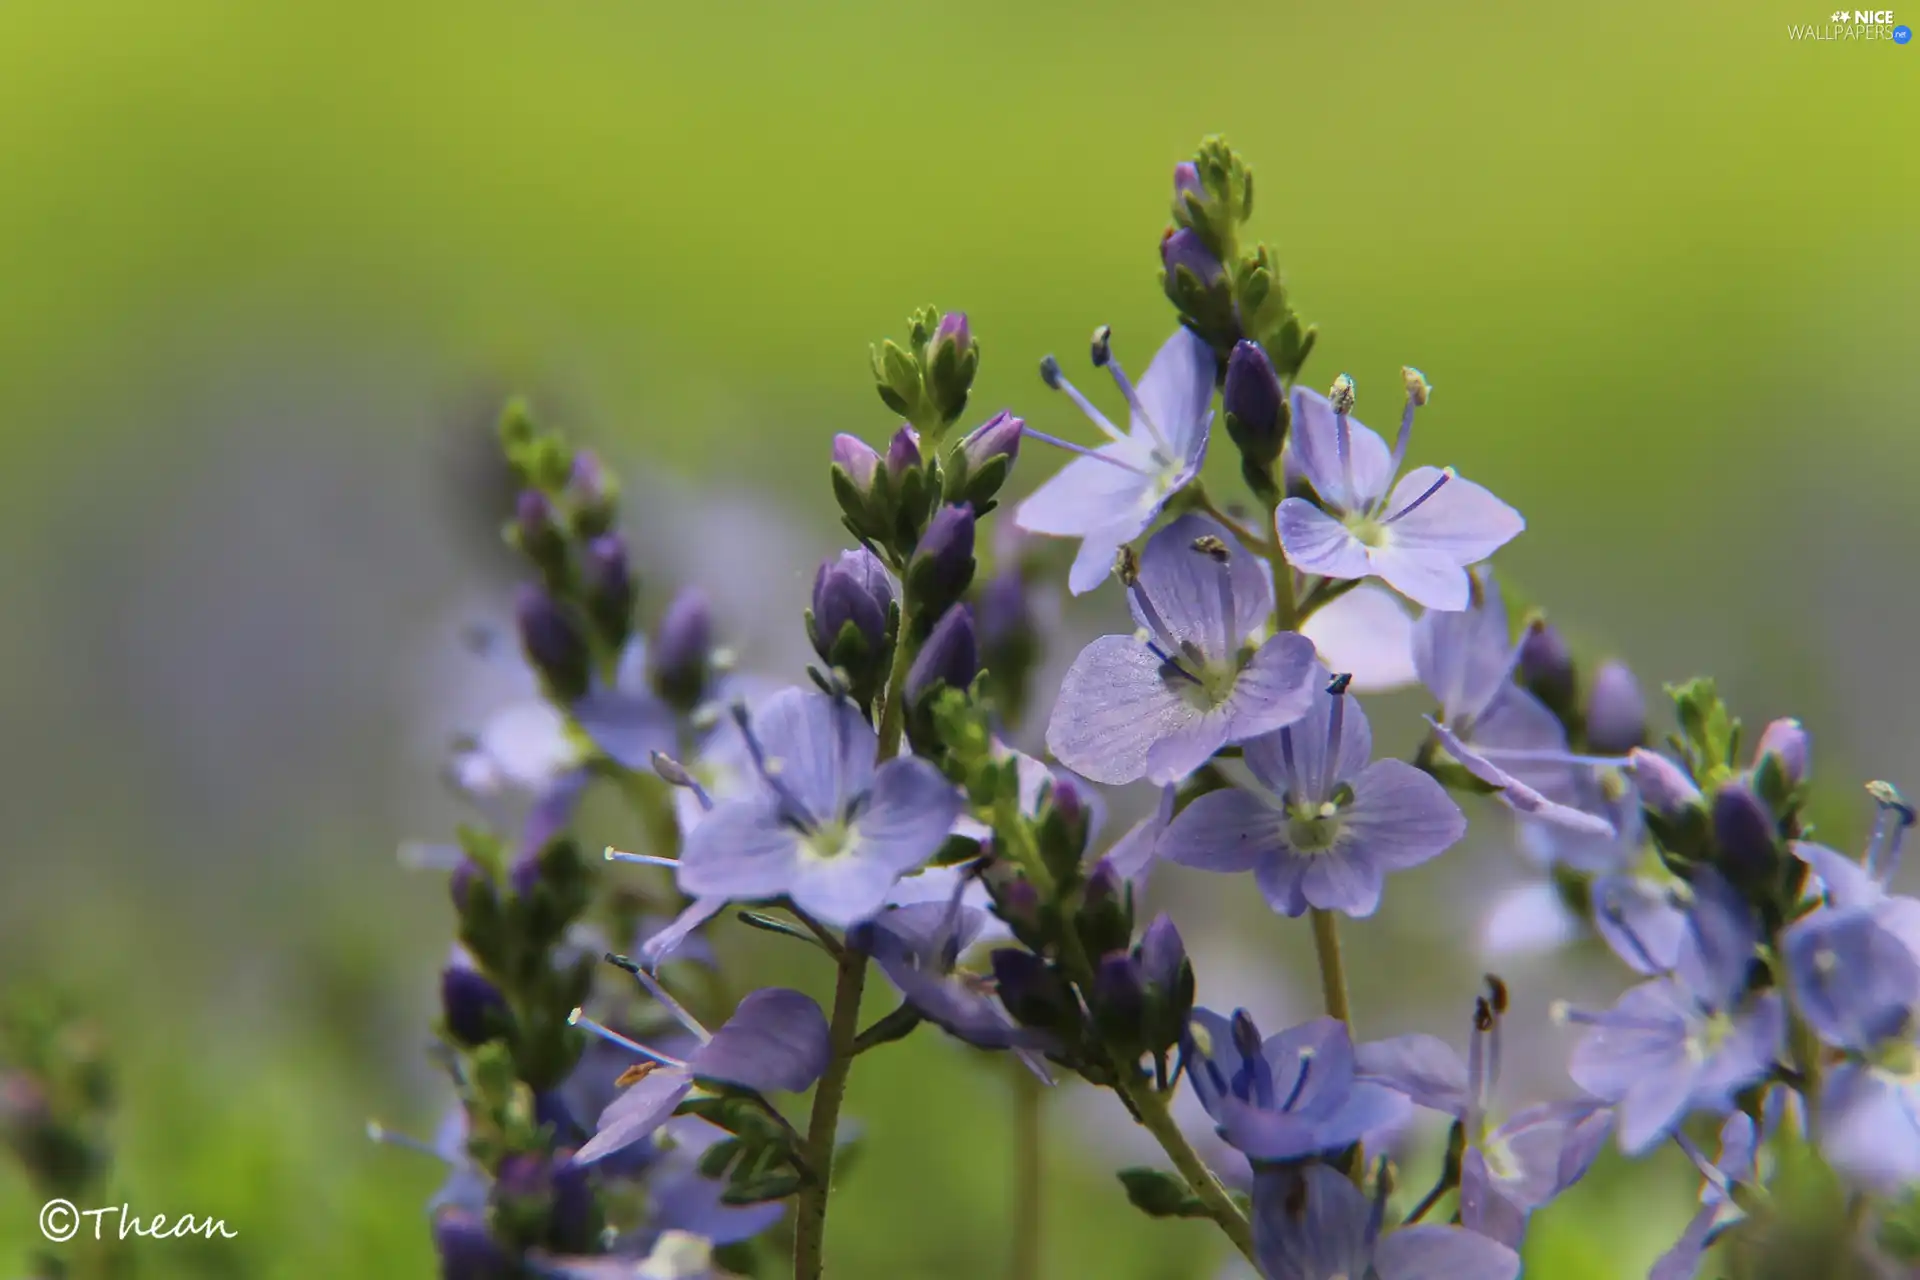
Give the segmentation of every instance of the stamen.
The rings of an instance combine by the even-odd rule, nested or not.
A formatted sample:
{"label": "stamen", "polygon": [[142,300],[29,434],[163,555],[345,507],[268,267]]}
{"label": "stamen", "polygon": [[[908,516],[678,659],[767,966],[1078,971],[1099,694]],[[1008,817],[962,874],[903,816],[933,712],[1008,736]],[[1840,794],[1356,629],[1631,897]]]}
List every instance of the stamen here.
{"label": "stamen", "polygon": [[1310,1077],[1313,1060],[1312,1051],[1303,1051],[1300,1056],[1300,1070],[1281,1109],[1290,1111],[1299,1102]]}
{"label": "stamen", "polygon": [[1477,747],[1478,753],[1491,760],[1506,760],[1522,763],[1545,763],[1615,769],[1626,767],[1629,758],[1622,756],[1616,757],[1578,754],[1544,749],[1489,747]]}
{"label": "stamen", "polygon": [[1375,1187],[1363,1238],[1366,1245],[1370,1247],[1377,1241],[1383,1229],[1386,1207],[1393,1188],[1389,1159],[1383,1155],[1376,1164]]}
{"label": "stamen", "polygon": [[1338,777],[1339,757],[1341,749],[1346,691],[1353,677],[1349,674],[1334,675],[1326,690],[1332,698],[1324,770],[1314,799],[1323,801],[1331,795]]}
{"label": "stamen", "polygon": [[1150,478],[1149,472],[1104,452],[1073,443],[1028,427],[1022,434],[1027,437],[1063,450],[1100,461],[1137,475]]}
{"label": "stamen", "polygon": [[1457,478],[1457,474],[1451,466],[1443,469],[1439,477],[1419,496],[1398,511],[1382,519],[1382,524],[1390,524],[1409,514],[1427,501],[1450,481]]}
{"label": "stamen", "polygon": [[676,859],[656,855],[632,853],[618,850],[610,845],[605,847],[603,856],[606,861],[669,868],[677,868],[679,864]]}
{"label": "stamen", "polygon": [[1296,804],[1308,804],[1308,798],[1304,795],[1295,758],[1294,746],[1291,726],[1281,728],[1280,740],[1283,767],[1286,774],[1288,786],[1288,800]]}
{"label": "stamen", "polygon": [[1467,1106],[1465,1119],[1469,1133],[1476,1132],[1478,1119],[1484,1109],[1488,1092],[1486,1061],[1488,1036],[1496,1023],[1489,1002],[1482,996],[1476,1000],[1472,1029],[1469,1037],[1466,1098]]}
{"label": "stamen", "polygon": [[1328,395],[1336,418],[1336,457],[1340,465],[1347,498],[1352,501],[1355,492],[1351,443],[1348,419],[1355,402],[1354,381],[1344,372],[1335,381]]}
{"label": "stamen", "polygon": [[1508,1007],[1508,993],[1505,983],[1495,975],[1486,975],[1488,990],[1487,1002],[1491,1013],[1487,1047],[1486,1073],[1480,1099],[1483,1112],[1489,1107],[1502,1071],[1502,1022]]}
{"label": "stamen", "polygon": [[651,1049],[618,1033],[586,1016],[582,1009],[576,1008],[568,1016],[569,1025],[576,1026],[610,1043],[664,1066],[685,1069],[687,1063]]}
{"label": "stamen", "polygon": [[1097,368],[1104,367],[1111,359],[1111,326],[1101,325],[1094,330],[1090,345],[1090,356],[1092,364]]}
{"label": "stamen", "polygon": [[1422,374],[1416,369],[1403,366],[1403,379],[1407,392],[1407,400],[1387,473],[1390,478],[1399,474],[1409,448],[1412,427],[1417,408],[1424,406],[1430,393],[1430,388]]}
{"label": "stamen", "polygon": [[1135,637],[1168,671],[1196,685],[1203,683],[1199,677],[1189,672],[1159,643],[1155,640],[1145,627],[1136,630]]}
{"label": "stamen", "polygon": [[[1195,540],[1192,546],[1195,552],[1207,557],[1214,562],[1216,584],[1222,621],[1227,630],[1227,642],[1231,650],[1237,638],[1237,604],[1229,549],[1224,541],[1214,535],[1205,535]],[[1228,655],[1207,655],[1218,660]]]}
{"label": "stamen", "polygon": [[817,828],[818,822],[791,788],[778,777],[780,770],[777,763],[769,758],[751,725],[751,719],[745,701],[733,703],[730,710],[757,772],[784,808],[783,818],[804,833],[811,833]]}
{"label": "stamen", "polygon": [[696,1018],[678,1002],[658,979],[647,973],[642,966],[625,956],[609,952],[603,957],[608,963],[631,974],[652,997],[659,1003],[687,1030],[703,1043],[710,1041],[713,1037]]}
{"label": "stamen", "polygon": [[392,1131],[376,1120],[369,1119],[366,1126],[366,1133],[369,1140],[375,1143],[415,1152],[432,1158],[443,1163],[450,1163],[445,1154],[429,1143],[409,1135]]}
{"label": "stamen", "polygon": [[1133,384],[1118,361],[1109,354],[1105,366],[1134,414],[1144,426],[1161,453],[1170,461],[1175,455],[1171,445],[1140,399]]}
{"label": "stamen", "polygon": [[1152,639],[1169,652],[1182,648],[1173,636],[1171,630],[1147,593],[1136,579],[1128,589],[1129,599],[1140,619],[1150,632]]}
{"label": "stamen", "polygon": [[1729,1201],[1733,1200],[1734,1190],[1732,1181],[1683,1133],[1676,1131],[1673,1136],[1675,1142],[1694,1165],[1704,1181],[1713,1186]]}
{"label": "stamen", "polygon": [[[1049,388],[1063,393],[1106,435],[1115,442],[1125,441],[1128,437],[1099,411],[1064,375],[1055,359],[1049,355],[1042,361],[1041,372],[1043,380]],[[1043,439],[1049,439],[1036,432],[1028,431],[1023,434]]]}
{"label": "stamen", "polygon": [[712,811],[715,802],[702,785],[684,765],[663,752],[656,750],[650,754],[650,762],[655,774],[670,785],[690,790],[705,811]]}

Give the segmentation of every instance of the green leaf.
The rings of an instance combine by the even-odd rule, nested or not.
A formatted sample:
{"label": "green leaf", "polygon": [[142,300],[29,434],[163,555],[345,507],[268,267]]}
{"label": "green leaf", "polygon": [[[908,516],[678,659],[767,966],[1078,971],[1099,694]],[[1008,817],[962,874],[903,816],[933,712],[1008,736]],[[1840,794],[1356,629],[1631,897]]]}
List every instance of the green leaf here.
{"label": "green leaf", "polygon": [[1177,1175],[1153,1168],[1135,1167],[1119,1171],[1117,1176],[1122,1183],[1131,1204],[1152,1218],[1190,1218],[1207,1216],[1205,1207]]}

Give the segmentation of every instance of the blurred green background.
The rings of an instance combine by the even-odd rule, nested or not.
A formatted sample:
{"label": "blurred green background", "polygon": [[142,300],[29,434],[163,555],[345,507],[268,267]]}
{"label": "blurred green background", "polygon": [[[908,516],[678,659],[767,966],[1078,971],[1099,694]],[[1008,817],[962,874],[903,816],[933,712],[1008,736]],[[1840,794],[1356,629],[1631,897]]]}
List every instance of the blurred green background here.
{"label": "blurred green background", "polygon": [[[451,923],[440,883],[394,866],[395,841],[449,829],[434,758],[459,710],[452,623],[499,588],[487,529],[469,515],[470,434],[504,388],[523,389],[671,497],[679,475],[727,494],[750,535],[696,534],[692,549],[771,625],[796,628],[812,558],[834,546],[822,472],[828,434],[890,429],[865,373],[865,349],[922,301],[969,310],[985,356],[974,405],[1079,430],[1033,369],[1105,321],[1138,365],[1171,325],[1154,280],[1171,170],[1205,132],[1226,131],[1260,173],[1255,230],[1278,247],[1300,310],[1323,330],[1308,382],[1348,370],[1382,424],[1401,363],[1418,363],[1439,390],[1416,450],[1496,489],[1531,520],[1502,563],[1576,636],[1631,657],[1650,683],[1712,669],[1751,721],[1797,712],[1818,739],[1829,837],[1852,840],[1865,776],[1920,782],[1911,648],[1920,260],[1915,251],[1920,55],[1908,45],[1791,43],[1786,28],[1825,17],[1815,0],[1593,6],[1011,5],[524,3],[230,3],[18,0],[0,7],[0,733],[0,960],[6,981],[54,979],[79,992],[118,1046],[125,1088],[119,1185],[136,1207],[218,1214],[238,1239],[144,1249],[153,1276],[429,1275],[423,1204],[440,1171],[361,1138],[368,1114],[426,1133],[442,1101],[420,1051]],[[872,1140],[837,1209],[830,1253],[844,1277],[996,1275],[1008,1155],[1004,1077],[928,1038],[858,1069],[852,1102]],[[1439,869],[1357,936],[1362,1030],[1460,1032],[1476,962],[1464,943],[1476,894]],[[1050,1276],[1209,1276],[1220,1255],[1201,1225],[1146,1223],[1125,1207],[1076,1099],[1057,1131]],[[1537,1224],[1532,1275],[1640,1275],[1684,1217],[1685,1167],[1663,1156],[1649,1181],[1605,1169]],[[1178,916],[1296,1016],[1315,989],[1290,926],[1185,879],[1167,888]],[[0,1268],[36,1235],[28,1188],[0,1171]],[[1515,865],[1490,819],[1481,882]],[[792,664],[794,628],[748,654]],[[1431,892],[1457,899],[1458,929],[1436,929]],[[1560,1042],[1529,1041],[1549,1082]],[[1032,447],[1023,484],[1055,464]]]}

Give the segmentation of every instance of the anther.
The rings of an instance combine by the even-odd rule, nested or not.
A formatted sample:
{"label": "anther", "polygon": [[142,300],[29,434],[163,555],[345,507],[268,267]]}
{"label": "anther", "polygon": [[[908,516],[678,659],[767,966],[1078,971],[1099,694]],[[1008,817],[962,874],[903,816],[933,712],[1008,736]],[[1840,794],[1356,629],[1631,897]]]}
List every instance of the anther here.
{"label": "anther", "polygon": [[1105,367],[1112,359],[1111,342],[1112,331],[1109,325],[1101,325],[1094,330],[1091,341],[1091,361],[1096,368]]}

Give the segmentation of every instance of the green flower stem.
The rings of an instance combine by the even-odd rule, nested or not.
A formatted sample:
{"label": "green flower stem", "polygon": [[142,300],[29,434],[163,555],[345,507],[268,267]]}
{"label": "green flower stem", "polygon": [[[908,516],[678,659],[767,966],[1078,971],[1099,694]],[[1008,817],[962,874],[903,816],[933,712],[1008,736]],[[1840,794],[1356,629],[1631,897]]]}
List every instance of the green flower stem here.
{"label": "green flower stem", "polygon": [[1010,1064],[1014,1094],[1013,1133],[1014,1152],[1012,1186],[1014,1200],[1011,1261],[1008,1272],[1009,1280],[1042,1280],[1043,1264],[1044,1119],[1042,1083],[1016,1058]]}
{"label": "green flower stem", "polygon": [[837,978],[829,1027],[831,1060],[814,1093],[803,1156],[811,1176],[798,1197],[793,1258],[795,1280],[817,1280],[824,1272],[823,1252],[829,1195],[837,1140],[837,1127],[854,1056],[860,1006],[867,975],[867,954],[850,948],[843,951],[837,963]]}
{"label": "green flower stem", "polygon": [[1351,1013],[1336,914],[1319,907],[1310,911],[1316,955],[1320,972],[1323,999],[1327,1014],[1351,1026]]}
{"label": "green flower stem", "polygon": [[[1243,522],[1218,507],[1202,485],[1195,484],[1191,501],[1194,508],[1209,516],[1230,530],[1254,552],[1270,559],[1279,552],[1277,545],[1269,539],[1263,539],[1247,529]],[[1272,528],[1272,517],[1270,511],[1268,524]]]}
{"label": "green flower stem", "polygon": [[[866,951],[843,945],[836,957],[837,978],[829,1025],[830,1060],[814,1092],[803,1155],[812,1176],[799,1193],[796,1211],[793,1260],[795,1280],[816,1280],[824,1274],[824,1241],[839,1118],[858,1041],[860,1007],[869,968]],[[901,629],[897,637],[879,725],[878,759],[887,760],[899,754],[904,727],[904,689],[914,653],[908,632],[912,615],[911,600],[901,600]]]}
{"label": "green flower stem", "polygon": [[[1276,631],[1297,631],[1303,619],[1300,603],[1295,596],[1293,588],[1294,578],[1293,571],[1278,541],[1276,533],[1272,541],[1261,545],[1259,549],[1268,559],[1273,571],[1275,596],[1274,624]],[[1266,517],[1268,529],[1276,529],[1277,503],[1267,508]]]}

